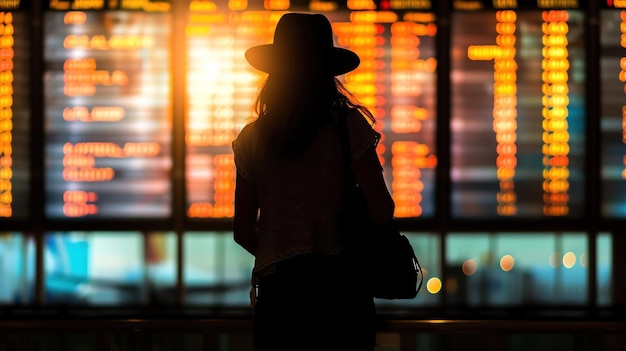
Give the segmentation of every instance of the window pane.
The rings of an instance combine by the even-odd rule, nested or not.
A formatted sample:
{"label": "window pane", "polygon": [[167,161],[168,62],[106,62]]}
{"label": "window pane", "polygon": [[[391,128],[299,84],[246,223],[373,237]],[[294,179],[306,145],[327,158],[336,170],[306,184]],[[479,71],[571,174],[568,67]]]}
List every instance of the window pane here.
{"label": "window pane", "polygon": [[586,266],[581,258],[587,255],[586,235],[578,233],[565,234],[549,233],[486,233],[469,235],[461,234],[449,234],[447,243],[448,251],[446,257],[446,263],[450,273],[450,278],[446,285],[446,290],[450,295],[450,303],[473,306],[495,306],[549,304],[582,304],[586,302],[588,278]]}
{"label": "window pane", "polygon": [[0,232],[0,277],[2,277],[0,283],[0,305],[7,304],[19,304],[33,301],[34,293],[34,245],[33,240],[26,238],[18,233]]}
{"label": "window pane", "polygon": [[253,256],[236,244],[232,238],[232,232],[196,232],[185,234],[184,241],[185,258],[184,267],[184,282],[186,290],[186,302],[190,304],[196,304],[222,306],[249,306],[250,276],[254,261]]}
{"label": "window pane", "polygon": [[613,254],[613,246],[611,233],[599,233],[597,240],[597,292],[598,305],[605,306],[609,305],[613,303],[612,293],[613,285],[612,270]]}
{"label": "window pane", "polygon": [[45,282],[46,302],[52,304],[60,303],[104,305],[118,305],[141,302],[142,298],[144,274],[143,253],[143,243],[141,234],[136,232],[67,232],[65,233],[52,233],[46,236],[45,245]]}
{"label": "window pane", "polygon": [[146,262],[149,293],[149,298],[151,303],[175,303],[176,294],[175,294],[177,275],[177,254],[176,237],[175,233],[168,232],[168,233],[157,232],[147,235],[145,245],[145,258]]}
{"label": "window pane", "polygon": [[[586,303],[589,280],[587,258],[588,254],[587,237],[584,233],[564,233],[557,254],[560,253],[560,262],[556,269],[557,273],[557,280],[555,284],[557,288],[557,293],[555,297],[557,301],[563,303],[582,304]],[[556,240],[558,246],[560,238],[557,235]]]}

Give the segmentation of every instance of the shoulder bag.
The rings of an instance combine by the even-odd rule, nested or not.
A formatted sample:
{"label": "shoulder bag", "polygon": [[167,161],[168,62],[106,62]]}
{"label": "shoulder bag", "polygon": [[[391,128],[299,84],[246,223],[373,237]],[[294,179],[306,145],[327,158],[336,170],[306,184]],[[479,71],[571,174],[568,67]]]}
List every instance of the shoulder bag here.
{"label": "shoulder bag", "polygon": [[347,115],[339,115],[338,127],[342,148],[343,162],[347,181],[344,187],[342,210],[342,241],[344,253],[350,260],[354,260],[366,284],[366,288],[371,289],[372,297],[384,299],[412,299],[416,297],[421,287],[423,280],[423,273],[413,248],[406,236],[399,232],[395,219],[386,224],[377,224],[370,220],[366,202],[353,173],[349,138],[347,127]]}

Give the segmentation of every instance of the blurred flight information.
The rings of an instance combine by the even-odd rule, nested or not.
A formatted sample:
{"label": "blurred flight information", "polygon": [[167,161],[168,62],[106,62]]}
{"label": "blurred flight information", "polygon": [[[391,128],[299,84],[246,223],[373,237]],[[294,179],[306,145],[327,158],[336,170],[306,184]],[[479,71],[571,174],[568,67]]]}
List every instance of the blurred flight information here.
{"label": "blurred flight information", "polygon": [[[452,214],[453,218],[558,217],[582,217],[584,208],[585,115],[585,71],[584,12],[576,9],[542,10],[536,7],[535,11],[516,11],[509,9],[493,11],[453,11],[451,31],[451,122],[452,148],[451,152]],[[565,6],[571,2],[558,2]]]}
{"label": "blurred flight information", "polygon": [[430,1],[383,1],[377,4],[372,1],[351,1],[339,3],[329,1],[291,2],[283,0],[256,1],[231,0],[227,1],[190,1],[186,32],[188,49],[186,142],[187,148],[186,171],[189,218],[231,217],[233,213],[235,174],[231,145],[238,132],[253,115],[253,104],[265,75],[249,66],[244,57],[245,50],[254,45],[271,43],[276,23],[286,11],[323,12],[332,22],[336,45],[355,51],[361,58],[361,65],[354,71],[339,77],[356,97],[373,112],[378,122],[373,127],[383,135],[378,150],[386,179],[396,203],[396,217],[428,217],[434,215],[434,172],[437,162],[435,154],[435,73],[437,66],[434,39],[437,31]]}
{"label": "blurred flight information", "polygon": [[601,126],[601,135],[602,151],[601,164],[602,192],[602,215],[611,218],[626,218],[626,161],[626,2],[622,2],[622,10],[602,10],[600,14],[600,50],[601,109],[602,113]]}
{"label": "blurred flight information", "polygon": [[169,3],[161,1],[59,1],[50,1],[45,16],[45,75],[44,79],[45,109],[45,155],[46,215],[50,218],[143,218],[166,217],[171,216],[171,133],[172,127],[171,104],[170,24]]}
{"label": "blurred flight information", "polygon": [[29,77],[29,35],[27,13],[19,10],[26,8],[27,2],[18,2],[14,4],[0,4],[0,218],[9,218],[24,219],[28,217],[29,210],[30,154],[29,140],[30,118],[28,89]]}

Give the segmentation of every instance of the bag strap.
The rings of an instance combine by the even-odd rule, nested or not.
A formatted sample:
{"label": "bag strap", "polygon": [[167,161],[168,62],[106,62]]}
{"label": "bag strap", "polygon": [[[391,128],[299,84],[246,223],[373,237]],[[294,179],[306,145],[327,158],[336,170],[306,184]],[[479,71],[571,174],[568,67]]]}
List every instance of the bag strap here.
{"label": "bag strap", "polygon": [[350,142],[347,126],[347,112],[344,108],[340,108],[338,118],[337,125],[339,133],[339,137],[341,145],[342,153],[343,165],[345,172],[347,178],[349,182],[357,184],[352,167],[352,162]]}

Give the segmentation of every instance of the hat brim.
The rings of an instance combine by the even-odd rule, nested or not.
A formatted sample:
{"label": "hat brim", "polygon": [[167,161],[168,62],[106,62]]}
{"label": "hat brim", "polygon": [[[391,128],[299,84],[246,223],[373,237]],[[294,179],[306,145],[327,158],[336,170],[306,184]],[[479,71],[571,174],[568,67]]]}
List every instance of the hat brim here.
{"label": "hat brim", "polygon": [[[245,56],[250,65],[259,70],[268,73],[272,73],[284,68],[276,58],[283,51],[276,48],[275,44],[267,44],[251,47],[245,52]],[[357,54],[349,50],[337,47],[333,47],[329,49],[326,61],[326,65],[328,72],[335,76],[344,74],[357,68],[360,63],[360,59]]]}

